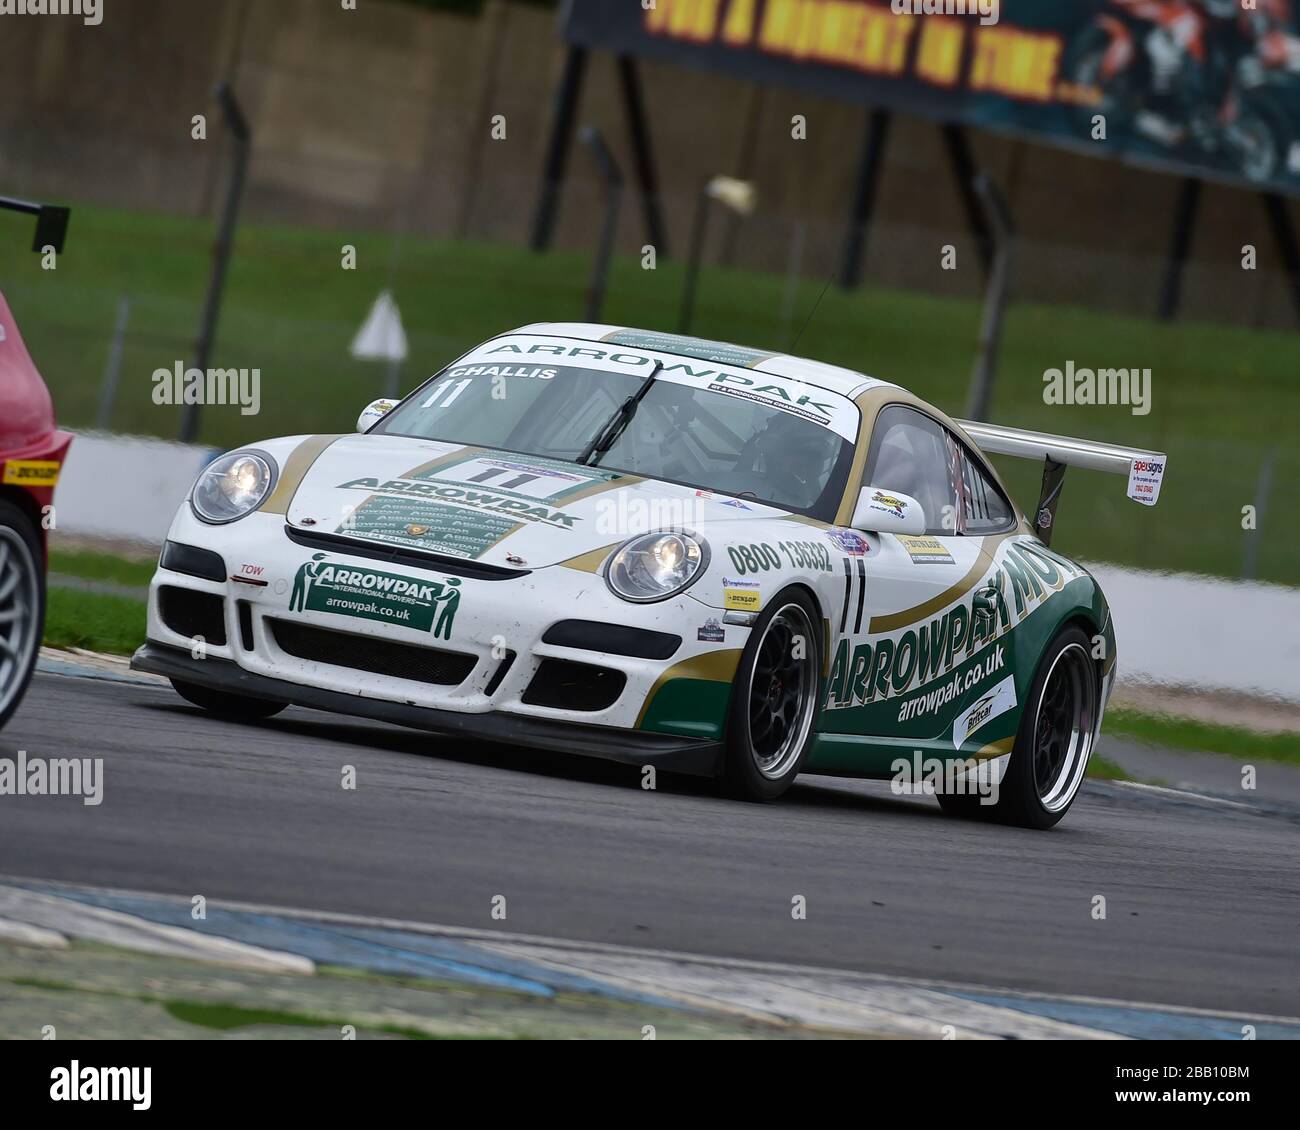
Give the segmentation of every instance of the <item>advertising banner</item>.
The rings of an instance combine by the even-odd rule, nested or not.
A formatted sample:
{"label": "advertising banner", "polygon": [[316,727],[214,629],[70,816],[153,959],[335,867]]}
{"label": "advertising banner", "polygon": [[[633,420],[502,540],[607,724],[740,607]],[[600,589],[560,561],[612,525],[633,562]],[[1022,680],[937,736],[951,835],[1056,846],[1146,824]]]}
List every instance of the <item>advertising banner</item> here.
{"label": "advertising banner", "polygon": [[826,96],[1006,132],[1095,154],[1287,191],[1300,190],[1300,36],[1289,0],[778,0],[569,0],[563,19],[564,34],[575,44],[718,72],[744,80],[783,85]]}

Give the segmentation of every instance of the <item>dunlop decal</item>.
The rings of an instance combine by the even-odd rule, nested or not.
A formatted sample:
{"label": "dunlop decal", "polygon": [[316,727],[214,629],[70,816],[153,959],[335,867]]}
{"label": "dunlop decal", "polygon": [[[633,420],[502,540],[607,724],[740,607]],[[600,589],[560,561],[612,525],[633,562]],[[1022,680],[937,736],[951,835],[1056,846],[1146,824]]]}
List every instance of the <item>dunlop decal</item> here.
{"label": "dunlop decal", "polygon": [[60,464],[56,461],[34,460],[14,460],[4,464],[3,484],[31,487],[51,487],[57,484],[60,472]]}

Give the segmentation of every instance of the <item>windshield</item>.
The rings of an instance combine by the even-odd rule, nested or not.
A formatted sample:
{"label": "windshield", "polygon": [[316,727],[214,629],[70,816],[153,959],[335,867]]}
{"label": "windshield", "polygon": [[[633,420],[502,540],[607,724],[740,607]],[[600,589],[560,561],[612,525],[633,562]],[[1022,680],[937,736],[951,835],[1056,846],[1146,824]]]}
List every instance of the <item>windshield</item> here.
{"label": "windshield", "polygon": [[[621,435],[596,461],[602,468],[724,493],[833,521],[852,459],[853,444],[819,417],[824,406],[842,431],[858,418],[854,405],[835,394],[763,374],[729,375],[738,387],[718,384],[729,374],[669,357]],[[472,359],[453,365],[387,415],[373,431],[575,461],[628,398],[636,394],[652,371],[653,358],[615,353],[644,363],[628,373],[581,364],[520,364]]]}

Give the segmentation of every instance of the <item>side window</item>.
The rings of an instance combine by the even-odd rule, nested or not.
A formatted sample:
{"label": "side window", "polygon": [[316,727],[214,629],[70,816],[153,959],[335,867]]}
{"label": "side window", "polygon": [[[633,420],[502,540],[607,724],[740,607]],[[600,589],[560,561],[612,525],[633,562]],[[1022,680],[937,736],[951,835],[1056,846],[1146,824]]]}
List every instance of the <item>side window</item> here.
{"label": "side window", "polygon": [[959,445],[962,469],[962,489],[964,501],[964,528],[960,531],[970,536],[978,536],[1005,531],[1014,523],[1015,517],[1011,504],[995,483],[988,477],[980,464],[967,450],[964,445]]}
{"label": "side window", "polygon": [[919,412],[901,405],[891,405],[882,410],[875,423],[863,485],[895,491],[915,498],[923,506],[929,534],[952,536],[960,520],[956,489],[957,476],[953,473],[956,451],[951,437],[940,424]]}

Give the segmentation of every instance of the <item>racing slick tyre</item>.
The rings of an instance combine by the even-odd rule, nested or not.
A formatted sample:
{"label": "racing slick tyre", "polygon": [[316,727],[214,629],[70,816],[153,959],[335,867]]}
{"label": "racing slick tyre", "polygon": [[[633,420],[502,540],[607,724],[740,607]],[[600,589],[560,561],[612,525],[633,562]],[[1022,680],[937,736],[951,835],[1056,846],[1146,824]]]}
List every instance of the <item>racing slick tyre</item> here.
{"label": "racing slick tyre", "polygon": [[1097,665],[1091,655],[1091,639],[1081,628],[1071,625],[1056,636],[1044,654],[1032,684],[1013,749],[994,804],[983,804],[976,794],[938,795],[940,805],[947,814],[960,817],[993,819],[1000,822],[1040,830],[1051,828],[1064,817],[1079,792],[1093,747],[1100,704],[1100,686]]}
{"label": "racing slick tyre", "polygon": [[289,704],[270,700],[247,697],[208,688],[173,678],[171,682],[176,692],[189,702],[214,714],[227,719],[239,721],[257,721],[272,717],[285,709]]}
{"label": "racing slick tyre", "polygon": [[746,800],[772,801],[789,789],[810,751],[821,676],[820,620],[810,597],[792,588],[778,594],[758,620],[743,651],[732,690],[727,728],[724,783],[730,794]]}
{"label": "racing slick tyre", "polygon": [[34,669],[42,637],[45,612],[45,587],[42,550],[37,533],[28,517],[14,504],[0,498],[0,729],[9,720],[22,698]]}

